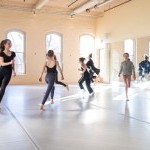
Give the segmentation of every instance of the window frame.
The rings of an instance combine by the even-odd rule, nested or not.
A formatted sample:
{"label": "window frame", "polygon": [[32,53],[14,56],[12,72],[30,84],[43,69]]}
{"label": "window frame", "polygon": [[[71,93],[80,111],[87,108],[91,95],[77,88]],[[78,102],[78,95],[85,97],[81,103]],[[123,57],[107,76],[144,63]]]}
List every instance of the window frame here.
{"label": "window frame", "polygon": [[45,36],[45,50],[46,54],[48,50],[47,49],[47,36],[51,34],[54,34],[60,37],[61,39],[61,47],[60,58],[60,62],[58,63],[62,64],[62,69],[63,67],[63,34],[58,32],[52,31],[48,32],[47,32]]}
{"label": "window frame", "polygon": [[[132,38],[127,38],[129,39],[125,39],[124,42],[124,53],[126,53],[125,45],[125,41],[130,40],[132,40],[133,44],[133,56],[132,54],[131,56],[129,52],[129,57],[131,60],[132,61],[134,62],[135,60],[135,54],[136,56],[135,51],[136,45],[134,44],[136,44],[134,39]],[[132,56],[132,59],[131,58]]]}
{"label": "window frame", "polygon": [[[18,75],[16,71],[17,76],[23,76],[27,74],[26,71],[26,33],[22,30],[14,28],[12,29],[10,29],[6,31],[5,36],[7,38],[8,38],[8,34],[11,32],[17,32],[23,34],[24,38],[24,44],[23,45],[24,49],[23,53],[23,57],[24,63],[23,61],[24,67],[24,73],[19,74]],[[17,53],[22,53],[20,52],[14,52]]]}
{"label": "window frame", "polygon": [[[81,57],[80,53],[81,54],[80,42],[81,44],[81,37],[85,36],[89,36],[93,38],[94,42],[94,48],[92,53],[92,57],[94,61],[95,59],[95,49],[96,45],[95,40],[95,36],[93,34],[87,33],[83,33],[85,34],[81,34],[79,37],[79,57]],[[86,57],[89,55],[85,56]]]}

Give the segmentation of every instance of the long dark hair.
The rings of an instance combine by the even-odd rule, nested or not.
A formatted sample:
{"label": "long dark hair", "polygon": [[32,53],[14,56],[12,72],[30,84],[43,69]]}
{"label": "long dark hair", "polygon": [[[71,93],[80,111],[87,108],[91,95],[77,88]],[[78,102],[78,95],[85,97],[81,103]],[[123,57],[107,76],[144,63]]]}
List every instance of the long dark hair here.
{"label": "long dark hair", "polygon": [[84,57],[80,57],[79,60],[79,61],[83,63],[85,60],[85,58]]}
{"label": "long dark hair", "polygon": [[0,52],[3,52],[5,49],[5,45],[7,42],[11,42],[11,40],[7,39],[3,40],[2,40],[0,44]]}

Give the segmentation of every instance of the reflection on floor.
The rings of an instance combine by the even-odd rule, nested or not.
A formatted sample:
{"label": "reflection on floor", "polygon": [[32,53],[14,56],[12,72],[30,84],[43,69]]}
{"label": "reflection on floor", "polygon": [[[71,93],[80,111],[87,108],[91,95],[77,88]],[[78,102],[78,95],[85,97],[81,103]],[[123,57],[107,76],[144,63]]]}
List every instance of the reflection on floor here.
{"label": "reflection on floor", "polygon": [[80,89],[76,86],[70,85],[70,89],[69,93],[65,88],[56,85],[55,104],[51,106],[48,101],[45,106],[47,111],[43,112],[39,111],[39,105],[43,97],[45,89],[45,86],[41,86],[37,85],[33,86],[9,86],[7,90],[1,106],[0,119],[0,150],[66,150],[149,150],[150,144],[150,91],[147,89],[143,89],[136,87],[130,89],[129,97],[130,101],[126,103],[124,95],[124,88],[114,84],[110,85],[100,85],[94,87],[95,95],[90,98],[87,93],[83,95],[80,94]]}

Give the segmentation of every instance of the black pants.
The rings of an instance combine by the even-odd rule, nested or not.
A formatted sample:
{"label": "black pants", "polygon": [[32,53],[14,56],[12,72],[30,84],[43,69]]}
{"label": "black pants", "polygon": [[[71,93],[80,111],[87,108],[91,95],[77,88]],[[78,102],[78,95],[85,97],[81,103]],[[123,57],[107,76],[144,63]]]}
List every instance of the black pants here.
{"label": "black pants", "polygon": [[5,92],[5,90],[10,81],[12,73],[12,71],[13,70],[9,69],[0,68],[0,102],[1,102]]}
{"label": "black pants", "polygon": [[91,76],[87,77],[82,76],[78,83],[79,83],[79,87],[82,89],[84,89],[83,84],[84,80],[86,84],[86,88],[87,87],[89,93],[92,93],[93,92],[93,88],[92,90],[90,83],[91,85],[91,81],[90,77]]}
{"label": "black pants", "polygon": [[[58,81],[58,72],[56,72],[56,74],[55,83],[63,86],[66,87],[67,85],[60,81]],[[46,83],[48,83],[47,79],[45,79]]]}
{"label": "black pants", "polygon": [[46,78],[47,79],[45,79],[48,84],[46,92],[42,102],[43,106],[44,105],[47,99],[48,98],[50,93],[51,93],[51,99],[53,99],[54,95],[55,87],[54,86],[56,75],[55,73],[47,73]]}

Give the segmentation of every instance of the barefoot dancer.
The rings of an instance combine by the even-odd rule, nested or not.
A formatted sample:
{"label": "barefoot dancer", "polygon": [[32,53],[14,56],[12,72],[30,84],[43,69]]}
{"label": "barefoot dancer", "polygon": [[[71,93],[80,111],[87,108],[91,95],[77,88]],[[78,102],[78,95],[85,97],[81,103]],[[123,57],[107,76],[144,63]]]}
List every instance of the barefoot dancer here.
{"label": "barefoot dancer", "polygon": [[126,98],[127,102],[129,100],[128,97],[128,88],[130,88],[131,80],[131,76],[133,72],[133,78],[135,81],[136,77],[135,72],[135,68],[133,63],[131,60],[130,62],[129,55],[128,53],[124,53],[123,56],[125,60],[121,63],[121,66],[120,71],[118,76],[120,77],[121,73],[123,74],[123,77],[125,85]]}
{"label": "barefoot dancer", "polygon": [[10,51],[10,49],[12,46],[12,44],[10,40],[8,39],[3,40],[0,44],[0,102],[1,102],[5,92],[5,90],[7,86],[8,85],[11,78],[12,72],[14,73],[14,77],[16,75],[14,67],[14,59],[16,55],[15,52]]}
{"label": "barefoot dancer", "polygon": [[[69,90],[69,86],[64,83],[60,81],[58,81],[58,72],[56,68],[56,76],[55,83],[63,86],[67,88],[68,92]],[[64,78],[63,73],[61,68],[62,80],[64,80]],[[54,58],[57,62],[57,58],[56,55],[54,55]],[[46,83],[48,83],[47,79],[46,81],[45,79]],[[46,56],[47,56],[47,55],[46,54]]]}
{"label": "barefoot dancer", "polygon": [[56,70],[57,66],[58,68],[61,73],[62,79],[63,77],[63,75],[60,67],[58,61],[56,61],[54,57],[54,53],[53,50],[49,50],[47,56],[47,58],[44,65],[41,75],[39,79],[40,83],[42,81],[42,77],[44,72],[45,72],[45,69],[47,69],[46,80],[48,82],[48,86],[44,97],[40,108],[42,110],[44,110],[44,105],[51,91],[51,104],[55,103],[54,102],[53,100],[55,88],[54,85],[56,77]]}

